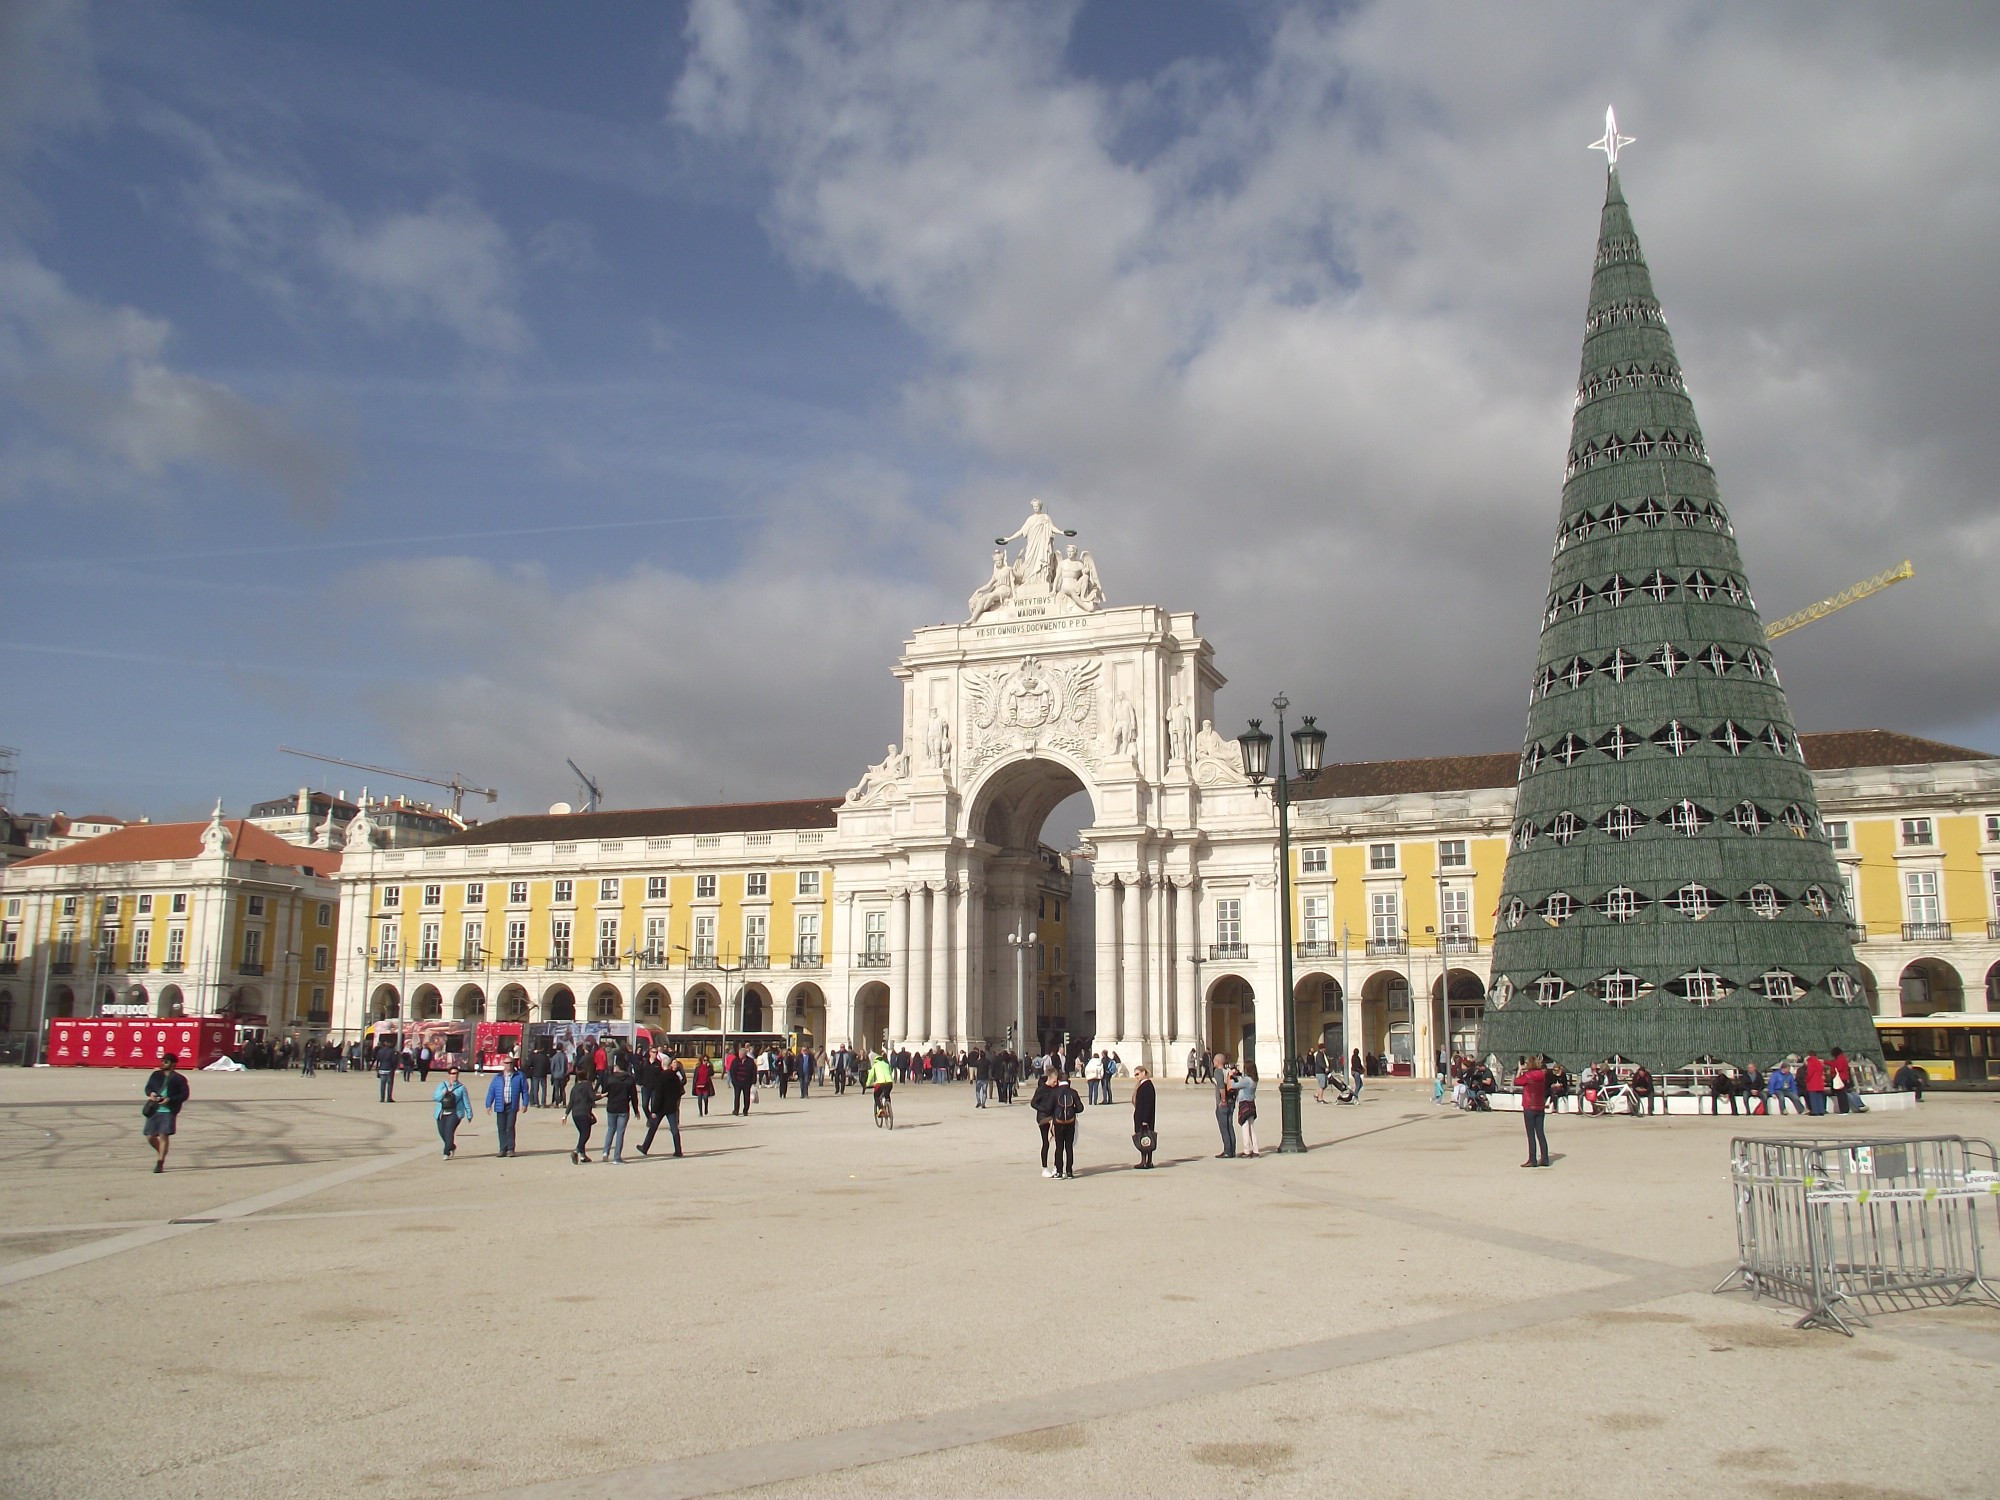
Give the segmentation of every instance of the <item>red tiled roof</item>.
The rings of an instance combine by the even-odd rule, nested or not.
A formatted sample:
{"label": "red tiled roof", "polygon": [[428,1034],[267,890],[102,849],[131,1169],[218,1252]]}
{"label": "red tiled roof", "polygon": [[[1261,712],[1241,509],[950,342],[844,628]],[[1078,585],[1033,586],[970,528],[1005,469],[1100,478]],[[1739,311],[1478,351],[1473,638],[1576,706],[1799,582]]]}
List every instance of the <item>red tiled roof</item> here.
{"label": "red tiled roof", "polygon": [[[1516,752],[1328,765],[1311,785],[1294,790],[1295,801],[1515,787],[1521,758]],[[1807,766],[1821,771],[1997,759],[1991,753],[1883,729],[1805,733],[1799,739]]]}
{"label": "red tiled roof", "polygon": [[[57,850],[43,852],[17,862],[14,868],[64,865],[115,864],[194,859],[201,854],[201,835],[209,824],[205,821],[164,824],[136,824]],[[240,818],[223,822],[231,837],[230,852],[233,859],[302,870],[321,875],[336,874],[342,861],[341,851],[298,846]]]}
{"label": "red tiled roof", "polygon": [[445,847],[612,838],[663,837],[675,835],[833,828],[841,797],[768,802],[667,807],[564,814],[514,815],[483,823],[424,847]]}

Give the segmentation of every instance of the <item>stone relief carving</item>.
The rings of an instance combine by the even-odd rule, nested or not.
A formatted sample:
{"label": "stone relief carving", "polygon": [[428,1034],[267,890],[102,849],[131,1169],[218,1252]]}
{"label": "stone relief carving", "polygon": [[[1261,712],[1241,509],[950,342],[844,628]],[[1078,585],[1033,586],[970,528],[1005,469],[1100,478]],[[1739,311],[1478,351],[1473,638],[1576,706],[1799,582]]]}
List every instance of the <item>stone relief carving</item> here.
{"label": "stone relief carving", "polygon": [[373,824],[368,812],[369,800],[365,787],[360,796],[357,814],[347,825],[344,837],[344,848],[348,851],[360,851],[369,849],[373,842]]}
{"label": "stone relief carving", "polygon": [[854,806],[877,800],[909,776],[910,757],[901,753],[894,743],[888,746],[883,760],[868,767],[857,785],[848,792],[845,800],[847,805]]}
{"label": "stone relief carving", "polygon": [[1240,751],[1237,746],[1221,737],[1215,730],[1211,720],[1204,720],[1194,739],[1195,780],[1200,786],[1245,785],[1247,780],[1242,771]]}
{"label": "stone relief carving", "polygon": [[1186,703],[1177,693],[1172,702],[1166,724],[1170,763],[1188,763],[1192,726]]}
{"label": "stone relief carving", "polygon": [[973,708],[965,769],[972,770],[1010,749],[1059,748],[1085,761],[1091,759],[1092,727],[1097,718],[1099,662],[1093,661],[1052,668],[1031,655],[1012,667],[998,667],[966,678]]}

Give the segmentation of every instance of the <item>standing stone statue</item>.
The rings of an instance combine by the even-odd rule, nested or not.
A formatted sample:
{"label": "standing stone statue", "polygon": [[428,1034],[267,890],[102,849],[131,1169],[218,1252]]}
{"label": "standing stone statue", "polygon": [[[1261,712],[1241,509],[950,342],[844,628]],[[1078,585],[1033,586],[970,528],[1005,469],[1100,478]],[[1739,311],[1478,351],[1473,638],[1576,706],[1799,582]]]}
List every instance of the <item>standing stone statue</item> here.
{"label": "standing stone statue", "polygon": [[1075,534],[1057,527],[1039,499],[1031,500],[1031,514],[1013,535],[998,540],[1002,547],[1016,540],[1023,541],[1023,549],[1013,568],[1015,582],[1023,589],[1040,595],[1050,592],[1055,582],[1057,536]]}
{"label": "standing stone statue", "polygon": [[1167,725],[1170,762],[1184,763],[1188,760],[1191,725],[1185,702],[1176,695],[1170,709]]}
{"label": "standing stone statue", "polygon": [[933,707],[927,731],[927,749],[931,765],[942,774],[948,777],[951,773],[951,757],[952,749],[950,724]]}

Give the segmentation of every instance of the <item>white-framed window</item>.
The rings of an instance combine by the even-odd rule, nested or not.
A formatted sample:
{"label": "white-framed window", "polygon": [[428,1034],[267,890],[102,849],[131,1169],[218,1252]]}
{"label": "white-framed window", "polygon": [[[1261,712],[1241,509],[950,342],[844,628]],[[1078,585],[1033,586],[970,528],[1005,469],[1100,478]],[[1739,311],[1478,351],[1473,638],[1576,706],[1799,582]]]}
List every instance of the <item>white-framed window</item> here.
{"label": "white-framed window", "polygon": [[1934,871],[1905,871],[1906,920],[1911,924],[1934,925],[1942,921],[1938,873]]}
{"label": "white-framed window", "polygon": [[1368,847],[1368,868],[1373,871],[1394,871],[1397,867],[1397,845],[1393,843],[1370,843]]}
{"label": "white-framed window", "polygon": [[464,903],[468,906],[483,906],[485,902],[486,887],[484,882],[468,882],[465,888]]}
{"label": "white-framed window", "polygon": [[[118,915],[121,905],[121,899],[119,895],[111,894],[104,897],[103,904],[103,915],[108,918]],[[261,914],[261,908],[253,907],[253,914]],[[252,897],[253,901],[261,902],[262,897]]]}
{"label": "white-framed window", "polygon": [[614,915],[599,918],[597,932],[597,962],[602,963],[616,963],[619,959],[619,921]]}
{"label": "white-framed window", "polygon": [[1060,944],[1052,945],[1050,967],[1052,972],[1059,974],[1063,972],[1063,950]]}
{"label": "white-framed window", "polygon": [[552,961],[565,962],[570,961],[573,932],[573,920],[566,915],[551,918],[551,938],[550,957]]}
{"label": "white-framed window", "polygon": [[820,871],[800,871],[797,875],[796,893],[799,898],[819,898],[822,893],[822,876]]}
{"label": "white-framed window", "polygon": [[188,895],[184,893],[174,893],[170,900],[170,915],[185,915],[188,910]]}
{"label": "white-framed window", "polygon": [[1469,867],[1468,842],[1463,839],[1448,839],[1438,841],[1438,860],[1441,868],[1450,869],[1463,869]]}
{"label": "white-framed window", "polygon": [[[22,914],[22,897],[11,897],[6,899],[5,912],[8,917],[17,918]],[[150,913],[151,907],[151,896],[142,896],[140,909],[141,913]]]}
{"label": "white-framed window", "polygon": [[381,923],[377,953],[379,963],[387,965],[396,963],[400,948],[399,924],[394,922]]}
{"label": "white-framed window", "polygon": [[[391,885],[382,888],[380,894],[382,908],[386,910],[401,908],[401,887]],[[182,898],[177,896],[175,901],[179,902]]]}
{"label": "white-framed window", "polygon": [[1991,911],[1994,918],[2000,921],[2000,868],[1996,868],[1989,873]]}
{"label": "white-framed window", "polygon": [[462,932],[461,961],[470,962],[480,962],[484,956],[484,943],[483,920],[469,920],[463,923]]}
{"label": "white-framed window", "polygon": [[330,902],[320,902],[317,908],[317,925],[321,927],[330,927],[333,923],[333,908]]}
{"label": "white-framed window", "polygon": [[422,905],[426,908],[436,908],[442,906],[442,883],[426,883],[422,888]]}
{"label": "white-framed window", "polygon": [[714,874],[698,874],[695,879],[695,900],[712,900],[717,898],[718,890],[718,877]]}
{"label": "white-framed window", "polygon": [[572,879],[566,878],[559,878],[553,881],[553,903],[563,905],[572,904],[574,900],[574,883]]}
{"label": "white-framed window", "polygon": [[522,965],[526,963],[527,923],[524,919],[509,919],[506,928],[504,962],[510,965]]}
{"label": "white-framed window", "polygon": [[1984,831],[1984,841],[1988,844],[2000,844],[2000,814],[1986,814],[1983,821]]}
{"label": "white-framed window", "polygon": [[599,883],[598,901],[602,904],[615,904],[621,901],[621,881],[617,878],[600,878]]}
{"label": "white-framed window", "polygon": [[747,914],[744,919],[743,954],[746,959],[764,959],[768,952],[768,916],[763,913]]}
{"label": "white-framed window", "polygon": [[1900,820],[1901,845],[1908,848],[1929,847],[1935,844],[1934,824],[1930,817],[1913,817]]}
{"label": "white-framed window", "polygon": [[664,875],[647,876],[646,899],[655,901],[668,899],[669,889],[669,878]]}
{"label": "white-framed window", "polygon": [[696,915],[693,926],[694,953],[697,958],[711,959],[715,957],[717,918],[713,913]]}
{"label": "white-framed window", "polygon": [[61,898],[60,909],[60,916],[73,918],[77,914],[78,906],[78,898],[72,895]]}
{"label": "white-framed window", "polygon": [[667,946],[667,918],[663,916],[650,916],[645,919],[644,936],[644,947],[647,961],[656,964],[663,962]]}
{"label": "white-framed window", "polygon": [[168,930],[167,939],[166,963],[177,968],[183,964],[185,948],[185,928],[174,927]]}
{"label": "white-framed window", "polygon": [[[153,909],[153,897],[150,893],[137,896],[136,907],[137,914],[141,916],[151,916]],[[8,915],[17,917],[20,913],[20,898],[12,898],[7,903]]]}
{"label": "white-framed window", "polygon": [[329,971],[330,963],[330,949],[328,945],[321,944],[315,946],[313,953],[312,972],[317,973],[325,973]]}
{"label": "white-framed window", "polygon": [[1242,946],[1242,900],[1235,898],[1226,898],[1216,901],[1216,947],[1226,953],[1240,950]]}
{"label": "white-framed window", "polygon": [[879,955],[887,953],[887,913],[879,910],[864,913],[863,953],[870,955]]}
{"label": "white-framed window", "polygon": [[1330,941],[1330,897],[1325,895],[1307,895],[1302,900],[1302,942],[1311,945],[1323,945]]}
{"label": "white-framed window", "polygon": [[508,901],[510,905],[526,905],[529,901],[529,882],[522,880],[509,882],[508,895]]}
{"label": "white-framed window", "polygon": [[661,1002],[659,990],[648,990],[641,1001],[641,1015],[650,1018],[657,1018],[661,1013]]}
{"label": "white-framed window", "polygon": [[63,929],[58,933],[54,961],[59,964],[69,964],[74,961],[75,935],[73,930]]}
{"label": "white-framed window", "polygon": [[751,872],[746,875],[746,897],[761,898],[769,895],[769,878],[767,872]]}
{"label": "white-framed window", "polygon": [[1469,889],[1447,887],[1441,892],[1442,912],[1441,932],[1450,937],[1469,937],[1473,933],[1470,906],[1471,893]]}
{"label": "white-framed window", "polygon": [[1370,924],[1369,931],[1370,941],[1380,943],[1400,941],[1404,933],[1400,907],[1400,893],[1393,890],[1378,890],[1370,893]]}
{"label": "white-framed window", "polygon": [[251,929],[244,932],[242,948],[242,962],[245,967],[261,966],[264,935],[262,929]]}
{"label": "white-framed window", "polygon": [[1300,873],[1305,874],[1324,874],[1328,872],[1329,866],[1328,849],[1324,846],[1311,846],[1300,849]]}
{"label": "white-framed window", "polygon": [[[141,927],[134,930],[131,948],[131,959],[134,969],[143,969],[149,961],[150,947],[150,928]],[[11,931],[7,934],[9,949],[6,955],[9,962],[13,959],[12,946],[14,935]]]}
{"label": "white-framed window", "polygon": [[1825,820],[1823,825],[1831,847],[1836,851],[1844,852],[1852,849],[1851,826],[1846,820]]}
{"label": "white-framed window", "polygon": [[701,991],[694,995],[691,1002],[691,1015],[698,1017],[706,1017],[708,1013],[708,996],[706,991]]}
{"label": "white-framed window", "polygon": [[420,926],[420,943],[419,960],[422,965],[435,966],[439,963],[441,946],[441,924],[434,921],[425,921]]}
{"label": "white-framed window", "polygon": [[1851,921],[1858,924],[1861,920],[1857,898],[1855,874],[1852,868],[1843,866],[1840,870],[1842,894],[1848,916]]}
{"label": "white-framed window", "polygon": [[814,958],[820,954],[821,918],[818,912],[808,912],[797,915],[797,931],[795,952],[799,957]]}

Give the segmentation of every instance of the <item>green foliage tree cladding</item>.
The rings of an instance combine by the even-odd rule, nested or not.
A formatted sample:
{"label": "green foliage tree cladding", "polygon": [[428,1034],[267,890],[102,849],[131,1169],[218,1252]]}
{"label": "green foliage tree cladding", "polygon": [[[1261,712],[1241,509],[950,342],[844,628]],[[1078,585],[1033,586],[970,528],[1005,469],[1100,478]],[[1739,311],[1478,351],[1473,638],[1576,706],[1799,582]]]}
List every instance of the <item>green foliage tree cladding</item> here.
{"label": "green foliage tree cladding", "polygon": [[1614,168],[1603,208],[1555,551],[1528,716],[1510,851],[1495,928],[1492,980],[1479,1043],[1484,1053],[1552,1055],[1571,1065],[1619,1054],[1665,1071],[1707,1056],[1741,1064],[1841,1045],[1858,1056],[1881,1056],[1861,990],[1838,868],[1820,825],[1816,796],[1676,355]]}

